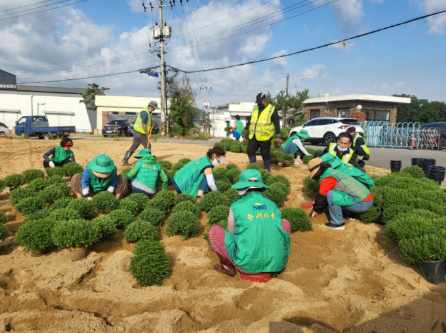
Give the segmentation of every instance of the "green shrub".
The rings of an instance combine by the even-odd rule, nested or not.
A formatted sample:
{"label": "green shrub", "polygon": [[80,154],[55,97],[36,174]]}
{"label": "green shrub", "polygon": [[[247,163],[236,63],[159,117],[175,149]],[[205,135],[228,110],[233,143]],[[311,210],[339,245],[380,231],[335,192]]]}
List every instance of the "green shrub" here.
{"label": "green shrub", "polygon": [[70,197],[64,197],[59,199],[58,199],[52,204],[50,208],[53,209],[68,208],[69,204],[73,201],[74,201],[74,198]]}
{"label": "green shrub", "polygon": [[176,235],[182,235],[185,240],[196,235],[200,233],[201,229],[201,225],[198,217],[194,213],[187,211],[178,211],[178,212],[171,214],[167,222],[167,229],[166,227],[167,234],[171,236]]}
{"label": "green shrub", "polygon": [[54,244],[59,248],[82,247],[86,247],[90,246],[96,242],[99,238],[98,229],[89,221],[81,219],[72,220],[66,221],[62,223],[56,223],[53,228],[51,233]]}
{"label": "green shrub", "polygon": [[394,219],[396,216],[402,212],[408,211],[407,210],[407,206],[405,205],[400,205],[396,204],[396,205],[385,204],[383,208],[383,219],[385,223],[387,223]]}
{"label": "green shrub", "polygon": [[164,171],[169,170],[171,170],[173,168],[173,164],[170,162],[166,160],[160,160],[162,161],[158,161]]}
{"label": "green shrub", "polygon": [[140,212],[138,204],[134,201],[128,198],[123,198],[125,199],[120,200],[119,207],[119,209],[123,209],[127,210],[131,212],[133,216],[137,216]]}
{"label": "green shrub", "polygon": [[228,219],[230,208],[227,206],[223,205],[219,205],[211,209],[208,215],[208,224],[212,225],[213,224],[221,224],[225,222],[223,226],[226,226],[227,219]]}
{"label": "green shrub", "polygon": [[45,202],[40,198],[37,196],[26,198],[22,200],[16,205],[16,209],[21,213],[25,215],[28,215],[33,213],[43,208],[44,208]]}
{"label": "green shrub", "polygon": [[376,223],[380,220],[382,212],[381,213],[381,208],[378,206],[372,206],[370,209],[365,212],[359,214],[359,220],[365,223]]}
{"label": "green shrub", "polygon": [[71,191],[69,187],[68,187],[66,183],[57,183],[47,187],[43,190],[38,193],[37,197],[38,197],[45,202],[43,203],[50,205],[60,198],[69,196]]}
{"label": "green shrub", "polygon": [[104,215],[96,218],[91,222],[96,230],[97,237],[102,240],[105,239],[109,238],[116,234],[117,230],[117,220],[112,217],[108,215]]}
{"label": "green shrub", "polygon": [[261,174],[263,182],[267,185],[271,185],[274,181],[273,182],[274,176],[269,171],[265,170],[261,170]]}
{"label": "green shrub", "polygon": [[48,177],[59,176],[63,177],[65,173],[62,167],[57,167],[53,168],[47,168],[46,171]]}
{"label": "green shrub", "polygon": [[231,187],[231,183],[229,181],[225,180],[219,180],[215,182],[217,183],[216,184],[217,188],[220,192],[224,192],[230,189]]}
{"label": "green shrub", "polygon": [[7,235],[8,235],[7,228],[2,224],[0,224],[0,240],[2,240],[6,239]]}
{"label": "green shrub", "polygon": [[240,196],[237,190],[233,189],[230,189],[225,192],[224,193],[225,196],[227,200],[229,206],[240,198]]}
{"label": "green shrub", "polygon": [[443,229],[446,229],[446,219],[442,218],[438,218],[432,217],[428,218],[411,212],[403,215],[405,216],[400,215],[393,221],[386,226],[386,234],[394,241],[398,242],[404,239],[414,238],[423,235],[431,233],[435,233]]}
{"label": "green shrub", "polygon": [[308,164],[310,160],[311,160],[316,157],[312,156],[313,155],[307,155],[305,156],[304,156],[302,160],[304,164]]}
{"label": "green shrub", "polygon": [[183,201],[178,204],[173,208],[172,213],[175,213],[179,211],[189,211],[193,213],[197,216],[199,217],[201,212],[200,207],[195,203],[188,201]]}
{"label": "green shrub", "polygon": [[141,193],[132,193],[126,198],[133,201],[137,203],[138,207],[138,211],[141,212],[145,207],[149,199],[145,194]]}
{"label": "green shrub", "polygon": [[165,213],[159,209],[151,206],[143,210],[139,216],[139,219],[145,222],[147,222],[155,226],[160,226],[165,217]]}
{"label": "green shrub", "polygon": [[441,233],[437,234],[432,233],[419,236],[419,237],[408,239],[402,239],[399,243],[399,247],[401,254],[406,261],[412,264],[419,264],[425,261],[444,260],[446,259],[446,232]]}
{"label": "green shrub", "polygon": [[141,220],[137,220],[126,227],[125,232],[125,237],[128,242],[136,242],[142,240],[148,240],[155,241],[160,239],[159,230],[156,226],[146,221]]}
{"label": "green shrub", "polygon": [[98,211],[105,214],[110,212],[115,209],[117,209],[119,205],[119,201],[115,196],[113,193],[106,191],[102,191],[94,196],[92,201]]}
{"label": "green shrub", "polygon": [[27,250],[36,253],[45,253],[54,248],[54,243],[52,239],[52,229],[55,224],[52,220],[48,219],[40,219],[24,223],[19,228],[16,234],[16,238],[17,242]]}
{"label": "green shrub", "polygon": [[227,198],[223,193],[219,192],[210,192],[205,195],[204,196],[200,203],[200,208],[205,211],[208,212],[213,208],[219,205],[229,205],[229,202]]}
{"label": "green shrub", "polygon": [[240,170],[237,168],[230,168],[232,169],[227,169],[226,173],[226,177],[228,178],[231,183],[234,183],[238,181],[240,174]]}
{"label": "green shrub", "polygon": [[24,183],[24,177],[20,174],[15,174],[7,176],[4,179],[4,181],[7,187],[9,187],[10,190],[12,190],[18,187]]}
{"label": "green shrub", "polygon": [[226,169],[222,167],[218,167],[213,169],[213,175],[216,180],[219,180],[224,179],[224,180],[228,179],[226,175],[227,171]]}
{"label": "green shrub", "polygon": [[62,175],[54,175],[52,176],[48,176],[50,177],[46,180],[47,182],[47,186],[53,185],[56,184],[60,184],[65,183],[65,181]]}
{"label": "green shrub", "polygon": [[272,182],[270,183],[280,183],[284,185],[287,188],[288,194],[291,188],[291,185],[289,181],[285,176],[281,175],[277,175],[272,177]]}
{"label": "green shrub", "polygon": [[233,163],[228,163],[226,167],[227,170],[237,169],[237,170],[239,169],[237,165]]}
{"label": "green shrub", "polygon": [[180,193],[175,196],[175,205],[178,205],[180,202],[189,201],[193,203],[197,202],[195,201],[197,200],[193,197],[187,194]]}
{"label": "green shrub", "polygon": [[175,194],[176,193],[165,190],[157,193],[151,201],[150,199],[149,206],[157,208],[161,210],[162,210],[166,215],[175,204]]}
{"label": "green shrub", "polygon": [[93,201],[82,198],[78,198],[69,203],[68,208],[74,209],[74,210],[78,211],[81,217],[88,220],[92,219],[96,217],[98,213],[94,203],[93,202]]}
{"label": "green shrub", "polygon": [[7,216],[6,215],[3,211],[0,211],[0,225],[3,224],[5,224],[8,220]]}
{"label": "green shrub", "polygon": [[25,218],[24,222],[27,223],[27,222],[39,220],[47,218],[49,216],[50,212],[47,208],[43,208],[33,213],[27,215]]}
{"label": "green shrub", "polygon": [[272,157],[271,162],[274,164],[279,164],[283,166],[289,166],[293,164],[294,164],[294,160],[293,156],[286,154],[280,149],[272,149],[271,155]]}
{"label": "green shrub", "polygon": [[4,179],[0,179],[0,193],[3,192],[3,191],[6,187],[6,183]]}
{"label": "green shrub", "polygon": [[13,205],[19,204],[18,203],[22,200],[31,197],[35,195],[35,192],[31,189],[27,187],[19,187],[17,188],[16,188],[10,192],[10,200]]}
{"label": "green shrub", "polygon": [[50,212],[49,218],[55,221],[62,221],[78,219],[82,218],[82,217],[78,211],[74,209],[70,208],[60,208],[54,210]]}
{"label": "green shrub", "polygon": [[107,216],[114,221],[115,225],[119,228],[124,228],[128,225],[134,222],[135,218],[131,211],[124,209],[116,209],[108,214]]}
{"label": "green shrub", "polygon": [[178,161],[178,162],[173,165],[172,170],[173,174],[179,170],[188,163],[190,162],[190,159],[189,159],[185,158],[187,159],[182,159]]}
{"label": "green shrub", "polygon": [[308,231],[312,230],[312,225],[309,217],[307,213],[303,210],[299,208],[285,208],[281,210],[282,214],[282,218],[287,220],[290,224],[292,233],[293,232],[298,231]]}
{"label": "green shrub", "polygon": [[75,174],[79,174],[83,172],[83,167],[77,163],[75,162],[71,162],[66,164],[62,167],[64,175],[64,176],[69,177],[71,177],[75,175]]}
{"label": "green shrub", "polygon": [[161,243],[157,241],[141,241],[137,243],[133,256],[131,260],[129,269],[133,276],[141,286],[161,285],[164,279],[170,276],[171,270],[170,261]]}
{"label": "green shrub", "polygon": [[254,170],[262,171],[262,168],[256,163],[251,163],[245,168],[248,169],[256,169]]}
{"label": "green shrub", "polygon": [[316,180],[312,178],[307,176],[306,178],[305,176],[304,182],[303,191],[306,196],[310,198],[315,198],[319,190],[319,182]]}
{"label": "green shrub", "polygon": [[36,179],[43,179],[45,176],[44,172],[42,170],[34,169],[30,169],[28,170],[27,170],[22,173],[24,181],[26,184]]}
{"label": "green shrub", "polygon": [[401,172],[401,174],[406,175],[408,175],[415,178],[424,178],[425,176],[423,169],[418,166],[413,166],[405,168]]}
{"label": "green shrub", "polygon": [[265,191],[265,196],[274,202],[281,208],[287,199],[288,195],[287,191],[286,186],[281,183],[272,183],[274,184],[270,185],[267,191]]}

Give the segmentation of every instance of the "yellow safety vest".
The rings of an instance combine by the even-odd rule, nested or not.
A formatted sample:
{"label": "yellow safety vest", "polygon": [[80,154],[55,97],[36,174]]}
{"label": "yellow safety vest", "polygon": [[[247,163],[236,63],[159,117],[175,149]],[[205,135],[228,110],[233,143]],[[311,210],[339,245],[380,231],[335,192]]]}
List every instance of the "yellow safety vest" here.
{"label": "yellow safety vest", "polygon": [[[349,152],[347,154],[343,155],[341,160],[345,163],[349,163],[353,156],[354,152],[351,148],[349,148]],[[337,157],[337,153],[335,149],[337,145],[336,143],[330,143],[328,151],[328,153],[334,157]]]}
{"label": "yellow safety vest", "polygon": [[[152,125],[152,119],[147,107],[139,113],[133,126],[134,131],[138,132],[140,134],[146,134],[151,131]],[[141,116],[141,112],[145,112],[144,111],[148,113],[149,120],[148,121],[147,125],[144,125]]]}
{"label": "yellow safety vest", "polygon": [[[356,151],[356,143],[357,139],[361,137],[362,138],[364,139],[364,143],[365,141],[365,140],[361,134],[357,133],[354,136],[353,141],[353,145],[352,145],[355,149]],[[361,145],[361,147],[364,153],[368,155],[370,155],[370,151],[367,145],[368,144],[363,144],[365,145]]]}
{"label": "yellow safety vest", "polygon": [[268,104],[265,109],[261,112],[259,118],[259,111],[258,106],[255,106],[252,113],[250,122],[249,135],[249,139],[253,139],[254,137],[259,141],[267,141],[271,139],[274,135],[275,129],[274,125],[271,120],[273,114],[275,109],[274,105]]}

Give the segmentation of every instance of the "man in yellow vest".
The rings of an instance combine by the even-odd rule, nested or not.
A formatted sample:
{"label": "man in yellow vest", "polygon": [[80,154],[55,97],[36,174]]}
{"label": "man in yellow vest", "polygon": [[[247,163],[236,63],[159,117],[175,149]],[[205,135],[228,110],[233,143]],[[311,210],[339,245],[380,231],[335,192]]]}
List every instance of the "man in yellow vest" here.
{"label": "man in yellow vest", "polygon": [[337,157],[345,163],[350,163],[353,157],[354,153],[353,149],[351,148],[352,144],[352,138],[350,134],[346,132],[344,132],[339,135],[337,139],[337,143],[330,143],[324,151],[322,155],[327,153],[333,156],[333,157]]}
{"label": "man in yellow vest", "polygon": [[122,161],[123,165],[128,165],[128,161],[134,152],[138,149],[139,145],[141,145],[145,148],[150,149],[149,136],[150,138],[153,126],[152,115],[153,111],[155,111],[157,107],[157,103],[151,100],[147,107],[139,113],[133,126],[133,141],[131,146],[126,152]]}
{"label": "man in yellow vest", "polygon": [[265,94],[259,93],[256,97],[256,105],[253,110],[249,121],[247,125],[248,131],[248,139],[249,139],[247,151],[250,163],[256,163],[256,153],[259,148],[264,164],[264,168],[269,171],[271,162],[271,141],[275,135],[280,137],[280,121],[279,116],[273,105],[268,102]]}

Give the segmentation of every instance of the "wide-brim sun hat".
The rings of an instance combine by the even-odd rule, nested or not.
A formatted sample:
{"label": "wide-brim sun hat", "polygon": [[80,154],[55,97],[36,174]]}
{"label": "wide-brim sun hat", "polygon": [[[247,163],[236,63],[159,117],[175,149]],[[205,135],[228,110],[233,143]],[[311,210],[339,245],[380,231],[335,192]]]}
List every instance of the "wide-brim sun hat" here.
{"label": "wide-brim sun hat", "polygon": [[314,158],[308,162],[308,167],[311,177],[313,177],[316,175],[320,168],[323,161],[321,158]]}
{"label": "wide-brim sun hat", "polygon": [[93,172],[95,172],[101,174],[109,174],[113,173],[116,169],[116,167],[113,161],[108,155],[104,154],[97,155],[94,159],[89,162],[89,166]]}
{"label": "wide-brim sun hat", "polygon": [[144,148],[140,150],[135,156],[136,159],[141,159],[146,158],[152,155],[150,151],[150,150],[146,149],[148,148]]}
{"label": "wide-brim sun hat", "polygon": [[305,140],[306,139],[310,138],[310,136],[307,130],[306,129],[302,129],[297,133],[300,138]]}
{"label": "wide-brim sun hat", "polygon": [[241,172],[239,179],[239,181],[235,183],[232,187],[232,189],[238,190],[253,189],[267,189],[268,187],[267,185],[263,183],[262,177],[260,172],[258,170],[252,169],[246,169]]}

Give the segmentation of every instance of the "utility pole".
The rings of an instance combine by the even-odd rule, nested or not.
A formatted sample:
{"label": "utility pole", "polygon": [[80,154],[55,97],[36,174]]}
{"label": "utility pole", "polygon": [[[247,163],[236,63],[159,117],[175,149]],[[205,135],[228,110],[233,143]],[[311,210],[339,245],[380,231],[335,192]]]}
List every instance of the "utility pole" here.
{"label": "utility pole", "polygon": [[283,127],[287,127],[288,123],[287,122],[287,114],[288,104],[287,106],[289,91],[289,82],[290,76],[288,73],[286,76],[286,86],[285,91],[286,97],[286,101],[284,109],[284,122]]}

